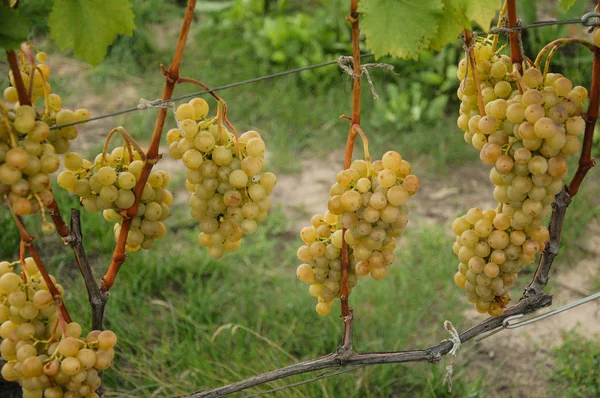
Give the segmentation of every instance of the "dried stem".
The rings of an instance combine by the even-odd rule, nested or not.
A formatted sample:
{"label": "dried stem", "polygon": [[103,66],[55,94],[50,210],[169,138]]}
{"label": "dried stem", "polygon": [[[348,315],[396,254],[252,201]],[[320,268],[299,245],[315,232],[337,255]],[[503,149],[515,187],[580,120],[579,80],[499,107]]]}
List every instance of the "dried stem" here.
{"label": "dried stem", "polygon": [[71,209],[71,233],[68,242],[74,253],[77,264],[85,283],[92,312],[92,330],[103,330],[103,325],[104,309],[109,296],[107,292],[101,290],[97,284],[87,257],[84,250],[83,240],[81,226],[80,212],[76,209]]}
{"label": "dried stem", "polygon": [[36,264],[36,265],[50,292],[57,303],[61,315],[66,322],[71,322],[71,318],[58,290],[51,279],[47,270],[33,243],[34,237],[30,235],[25,226],[21,217],[16,214],[11,210],[21,237],[22,246],[24,245]]}
{"label": "dried stem", "polygon": [[[350,15],[346,18],[351,24],[352,52],[353,56],[353,82],[352,111],[351,124],[346,145],[344,163],[344,169],[349,168],[351,164],[353,151],[357,133],[355,125],[360,127],[360,110],[361,76],[360,41],[359,20],[358,6],[359,0],[351,0],[350,11]],[[342,343],[340,348],[341,352],[351,352],[353,341],[353,315],[352,310],[349,305],[349,295],[350,295],[348,283],[349,265],[349,250],[348,245],[344,239],[342,239],[342,253],[340,297],[342,319],[345,325],[345,329]],[[343,229],[341,234],[345,235],[346,229]]]}
{"label": "dried stem", "polygon": [[[413,362],[428,362],[434,364],[440,361],[443,356],[449,353],[453,346],[451,340],[444,340],[438,344],[424,349],[392,352],[356,353],[346,351],[342,352],[338,351],[313,360],[310,360],[292,365],[270,372],[251,377],[245,380],[212,390],[194,392],[186,397],[190,398],[200,398],[219,397],[284,378],[327,368],[350,366],[362,366],[382,364]],[[461,333],[460,338],[462,343],[488,332],[502,327],[504,319],[517,314],[528,314],[550,305],[552,301],[551,295],[538,294],[523,299],[516,305],[510,308],[501,316],[494,318],[489,318]]]}
{"label": "dried stem", "polygon": [[31,105],[31,101],[26,89],[23,81],[21,76],[15,51],[13,50],[6,51],[6,53],[10,68],[12,72],[16,90],[17,90],[20,105]]}
{"label": "dried stem", "polygon": [[598,117],[598,113],[600,102],[600,48],[595,47],[594,52],[592,79],[591,87],[589,97],[589,107],[586,116],[586,126],[583,140],[582,151],[580,157],[577,171],[568,187],[569,193],[572,197],[576,195],[583,180],[588,172],[595,164],[594,160],[591,157],[594,131]]}
{"label": "dried stem", "polygon": [[555,258],[558,254],[560,246],[560,240],[566,211],[571,201],[571,197],[565,188],[557,194],[555,200],[552,204],[553,209],[548,229],[549,229],[550,237],[543,251],[538,264],[538,267],[530,284],[525,290],[523,297],[528,297],[542,294],[543,290],[548,282],[550,269]]}
{"label": "dried stem", "polygon": [[476,86],[478,108],[481,116],[485,116],[485,107],[482,94],[481,89],[479,78],[477,71],[477,66],[475,54],[473,50],[473,40],[472,31],[468,29],[463,29],[464,40],[467,50],[468,61],[471,68],[475,86]]}
{"label": "dried stem", "polygon": [[47,207],[48,213],[51,217],[53,221],[56,228],[58,234],[64,239],[69,237],[70,233],[69,229],[61,215],[58,205],[54,197],[52,201]]}
{"label": "dried stem", "polygon": [[72,249],[75,257],[76,263],[83,277],[87,289],[89,302],[92,312],[92,329],[97,330],[102,330],[103,326],[104,308],[109,297],[108,293],[100,290],[95,278],[84,249],[81,225],[80,212],[76,209],[71,209],[71,213],[70,230],[67,226],[63,218],[55,201],[46,207],[53,220],[59,234],[63,239],[64,243],[69,245]]}
{"label": "dried stem", "polygon": [[[523,55],[521,51],[520,42],[520,31],[510,31],[509,35],[511,63],[517,67],[519,72],[522,73],[522,69]],[[515,0],[507,0],[506,3],[507,7],[508,25],[509,28],[513,28],[517,26],[517,20],[516,7]]]}
{"label": "dried stem", "polygon": [[[115,280],[121,266],[125,260],[125,250],[126,242],[133,218],[137,213],[139,203],[143,189],[146,183],[154,164],[159,160],[159,155],[158,150],[168,110],[167,108],[159,108],[152,139],[147,152],[147,158],[135,188],[135,202],[127,211],[123,220],[119,237],[115,248],[110,266],[106,274],[102,279],[101,290],[106,291],[110,290]],[[163,71],[165,78],[165,84],[161,99],[165,101],[171,98],[176,84],[179,79],[179,73],[181,61],[186,41],[194,14],[196,0],[188,0],[186,10],[175,52],[170,66],[166,71],[163,67]]]}

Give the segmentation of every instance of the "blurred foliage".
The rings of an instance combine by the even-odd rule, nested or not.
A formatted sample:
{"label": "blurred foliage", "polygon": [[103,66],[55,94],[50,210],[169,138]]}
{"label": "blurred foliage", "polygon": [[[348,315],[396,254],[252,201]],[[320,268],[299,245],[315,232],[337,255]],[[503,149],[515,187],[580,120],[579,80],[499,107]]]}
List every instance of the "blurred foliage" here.
{"label": "blurred foliage", "polygon": [[[242,46],[238,40],[235,48],[227,48],[236,54],[258,64],[260,73],[269,73],[333,60],[342,55],[351,55],[350,25],[341,17],[347,14],[348,3],[343,0],[305,1],[234,0],[225,2],[203,1],[198,3],[197,10],[202,15],[210,15],[202,23],[204,36],[215,35],[215,30],[221,37],[237,35],[244,38]],[[458,85],[456,78],[456,65],[460,51],[458,45],[445,47],[440,53],[424,52],[417,61],[386,58],[376,61],[392,64],[395,68],[393,73],[372,71],[376,88],[380,91],[380,100],[375,102],[377,118],[371,121],[374,127],[383,127],[392,125],[396,128],[413,127],[416,123],[434,125],[451,106],[457,106],[454,93]],[[329,86],[340,79],[340,71],[336,68],[321,68],[300,73],[301,84],[310,86],[317,90],[327,91]],[[373,62],[367,58],[363,62]]]}

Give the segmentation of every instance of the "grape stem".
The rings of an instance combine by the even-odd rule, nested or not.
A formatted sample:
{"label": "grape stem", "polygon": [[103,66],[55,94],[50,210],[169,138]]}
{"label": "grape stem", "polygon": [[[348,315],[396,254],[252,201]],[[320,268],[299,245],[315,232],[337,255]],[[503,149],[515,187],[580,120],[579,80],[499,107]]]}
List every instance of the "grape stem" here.
{"label": "grape stem", "polygon": [[[108,270],[102,280],[100,288],[106,292],[110,290],[114,283],[121,266],[125,260],[126,256],[125,251],[126,241],[133,219],[137,213],[138,207],[142,192],[152,169],[154,164],[159,160],[160,156],[158,150],[164,127],[168,110],[167,108],[159,108],[152,139],[147,152],[147,157],[134,190],[135,198],[134,204],[127,210],[121,226],[121,231],[114,251],[112,260]],[[165,83],[161,99],[165,101],[169,100],[172,96],[175,87],[179,78],[180,67],[186,41],[194,14],[196,0],[188,0],[186,9],[174,55],[171,64],[168,69],[162,68],[165,79]]]}
{"label": "grape stem", "polygon": [[13,50],[7,50],[6,53],[10,68],[12,72],[16,90],[17,90],[20,105],[27,105],[31,106],[32,104],[24,85],[18,63],[15,51]]}
{"label": "grape stem", "polygon": [[131,146],[137,151],[143,161],[147,160],[146,159],[146,155],[144,151],[134,138],[121,126],[120,126],[110,131],[105,141],[103,149],[102,156],[103,161],[105,160],[109,145],[110,141],[115,133],[118,132],[120,133],[124,141],[130,156],[132,162],[134,158]]}
{"label": "grape stem", "polygon": [[222,119],[225,123],[233,132],[236,140],[236,145],[238,153],[238,157],[241,162],[242,159],[241,149],[239,145],[239,137],[237,131],[233,125],[229,120],[227,116],[227,111],[228,109],[226,101],[218,94],[210,89],[207,85],[200,81],[192,78],[184,77],[180,77],[176,83],[189,83],[197,85],[208,91],[210,95],[218,101],[222,106]]}
{"label": "grape stem", "polygon": [[[474,81],[476,88],[478,108],[481,116],[485,116],[485,107],[481,90],[478,73],[477,72],[477,65],[475,55],[473,48],[473,38],[472,31],[468,29],[463,29],[463,34],[465,46],[469,64],[470,65]],[[465,77],[466,82],[467,77]]]}
{"label": "grape stem", "polygon": [[595,164],[594,160],[591,156],[593,141],[593,137],[598,117],[598,113],[600,104],[600,48],[596,47],[593,49],[594,54],[592,74],[592,79],[589,97],[589,107],[585,116],[586,124],[581,153],[577,170],[568,187],[568,191],[571,197],[575,196],[579,190],[581,184],[587,173]]}
{"label": "grape stem", "polygon": [[21,237],[21,244],[24,249],[25,247],[36,264],[36,265],[49,290],[56,302],[61,315],[66,322],[71,322],[71,318],[58,290],[50,277],[46,268],[33,243],[34,237],[30,235],[25,226],[21,217],[14,213],[9,203],[10,210],[14,218]]}
{"label": "grape stem", "polygon": [[[360,127],[360,110],[361,76],[360,38],[358,4],[360,0],[351,0],[350,9],[350,14],[345,19],[351,23],[352,53],[353,59],[353,84],[351,124],[348,136],[345,150],[344,169],[348,169],[352,162],[352,156],[357,133],[355,126]],[[340,300],[341,304],[341,316],[345,326],[344,336],[339,351],[342,352],[352,352],[353,338],[353,324],[354,318],[352,310],[349,305],[349,295],[350,295],[348,283],[349,265],[349,254],[348,245],[344,239],[342,239]],[[342,228],[342,236],[346,234],[346,229]]]}
{"label": "grape stem", "polygon": [[[540,68],[541,63],[542,59],[546,53],[551,52],[557,47],[568,44],[580,44],[588,48],[592,52],[594,52],[596,47],[592,43],[587,40],[576,38],[562,38],[553,41],[544,46],[539,52],[534,62],[535,67]],[[551,56],[549,55],[546,61],[547,64],[551,61]],[[546,64],[546,70],[548,67]]]}

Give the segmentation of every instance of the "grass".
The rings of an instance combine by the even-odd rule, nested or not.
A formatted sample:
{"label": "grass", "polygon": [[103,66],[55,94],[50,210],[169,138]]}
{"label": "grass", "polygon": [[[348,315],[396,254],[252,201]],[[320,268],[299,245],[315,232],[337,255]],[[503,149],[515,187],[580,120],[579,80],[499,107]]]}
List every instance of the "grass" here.
{"label": "grass", "polygon": [[563,334],[564,344],[553,351],[556,359],[556,367],[553,372],[550,379],[552,383],[549,388],[549,392],[567,398],[580,398],[595,397],[600,395],[600,378],[598,378],[598,369],[600,365],[600,345],[597,339],[587,339],[575,331]]}
{"label": "grass", "polygon": [[[153,251],[132,253],[120,273],[107,306],[107,326],[120,335],[118,360],[114,369],[105,373],[109,395],[148,396],[153,392],[159,396],[171,396],[220,385],[333,351],[339,342],[342,330],[337,308],[329,317],[321,318],[314,312],[315,301],[307,293],[306,287],[295,278],[295,250],[299,243],[288,231],[286,218],[281,211],[275,211],[264,228],[248,240],[240,251],[219,262],[207,258],[203,249],[193,242],[197,233],[184,220]],[[452,319],[458,329],[466,326],[461,315],[463,296],[452,284],[452,268],[439,266],[454,262],[450,251],[438,251],[440,245],[449,246],[448,237],[439,226],[411,232],[404,239],[408,248],[385,281],[364,280],[353,295],[352,302],[358,318],[356,326],[356,348],[362,351],[396,350],[431,345],[447,337],[442,325],[444,319]],[[411,364],[371,367],[281,392],[284,397],[308,396],[446,396],[441,367]],[[89,320],[87,295],[67,247],[46,253],[49,265],[64,286],[68,286],[66,300],[74,317],[86,324]],[[97,278],[109,261],[113,244],[109,225],[96,214],[84,214],[84,233],[86,248],[92,257]],[[474,384],[458,367],[454,388],[468,396],[476,396],[481,389],[479,382]],[[297,377],[255,389],[273,388],[304,379]],[[39,244],[47,251],[51,237]]]}

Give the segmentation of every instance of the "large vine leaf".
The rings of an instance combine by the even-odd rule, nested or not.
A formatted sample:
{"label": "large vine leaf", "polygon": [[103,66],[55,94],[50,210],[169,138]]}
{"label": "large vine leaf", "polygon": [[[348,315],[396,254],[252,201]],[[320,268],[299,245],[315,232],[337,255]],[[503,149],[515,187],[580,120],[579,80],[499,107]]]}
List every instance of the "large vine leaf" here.
{"label": "large vine leaf", "polygon": [[501,6],[501,0],[468,0],[468,5],[466,14],[468,21],[474,21],[483,29],[487,31],[489,27],[491,21],[495,16],[497,11]]}
{"label": "large vine leaf", "polygon": [[16,9],[14,9],[0,5],[0,49],[9,50],[19,49],[21,43],[27,41],[29,30],[31,26],[31,22]]}
{"label": "large vine leaf", "polygon": [[76,55],[81,57],[93,65],[98,64],[106,55],[108,46],[112,43],[117,35],[122,34],[131,35],[135,27],[131,2],[127,0],[55,0],[48,21],[51,36],[61,50],[72,47]]}
{"label": "large vine leaf", "polygon": [[430,41],[430,47],[435,50],[439,50],[447,44],[456,40],[462,29],[469,26],[469,20],[466,15],[466,13],[468,6],[468,0],[443,0],[443,17],[440,18],[437,35]]}
{"label": "large vine leaf", "polygon": [[390,55],[405,58],[416,58],[422,50],[429,47],[431,40],[437,35],[439,23],[442,13],[443,5],[442,0],[360,0],[359,7],[361,29],[366,36],[366,46],[377,56]]}
{"label": "large vine leaf", "polygon": [[500,6],[500,0],[360,0],[359,5],[362,30],[366,37],[366,45],[376,56],[389,55],[405,58],[416,58],[421,51],[432,49],[438,50],[450,42],[454,42],[464,28],[470,28],[470,22],[474,21],[486,31]]}

